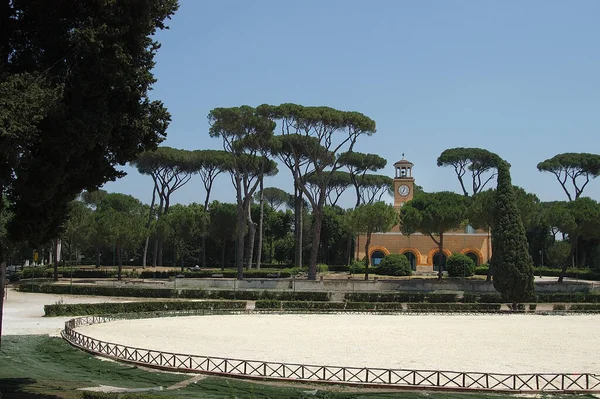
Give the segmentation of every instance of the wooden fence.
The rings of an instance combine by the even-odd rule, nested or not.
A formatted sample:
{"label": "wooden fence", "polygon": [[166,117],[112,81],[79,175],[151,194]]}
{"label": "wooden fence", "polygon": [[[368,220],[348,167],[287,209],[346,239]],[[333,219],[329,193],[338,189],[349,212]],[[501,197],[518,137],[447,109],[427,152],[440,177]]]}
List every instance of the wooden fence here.
{"label": "wooden fence", "polygon": [[[486,390],[504,392],[570,392],[575,393],[600,392],[600,375],[587,373],[577,374],[561,373],[557,374],[547,373],[516,374],[399,369],[310,365],[213,357],[166,352],[155,350],[139,348],[98,340],[75,331],[76,327],[108,322],[119,319],[146,318],[151,315],[130,315],[89,316],[72,319],[66,322],[61,335],[71,344],[88,352],[126,362],[172,371],[214,374],[236,377],[342,384],[385,387],[463,390]],[[244,313],[244,311],[233,311],[229,312],[204,310],[193,314],[203,314]],[[191,312],[168,313],[168,316],[187,315]]]}

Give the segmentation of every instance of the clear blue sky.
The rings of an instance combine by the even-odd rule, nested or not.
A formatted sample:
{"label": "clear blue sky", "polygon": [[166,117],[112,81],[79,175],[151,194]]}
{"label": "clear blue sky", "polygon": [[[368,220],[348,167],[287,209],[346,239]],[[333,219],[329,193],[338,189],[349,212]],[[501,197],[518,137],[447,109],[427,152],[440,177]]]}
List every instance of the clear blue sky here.
{"label": "clear blue sky", "polygon": [[[180,8],[169,24],[171,28],[156,35],[161,44],[154,73],[158,80],[151,98],[163,100],[173,117],[164,146],[189,149],[222,148],[219,140],[209,138],[206,116],[213,107],[289,103],[320,105],[361,112],[377,121],[377,134],[360,139],[355,150],[380,154],[389,164],[381,173],[393,176],[393,164],[404,153],[414,164],[413,176],[427,191],[460,190],[452,169],[436,167],[436,157],[446,148],[463,146],[482,147],[497,153],[512,164],[513,182],[545,200],[567,199],[552,174],[537,172],[536,163],[563,152],[599,152],[600,95],[600,1],[483,1],[315,0],[293,1],[269,0],[180,0]],[[128,176],[105,186],[106,190],[128,193],[148,203],[152,193],[152,180],[127,166]],[[197,177],[173,195],[173,203],[203,202],[204,193]],[[235,202],[229,176],[218,177],[212,199]],[[293,191],[289,172],[281,165],[279,175],[268,180],[266,184]],[[584,194],[600,201],[600,178],[589,183]],[[350,199],[341,205],[352,206]]]}

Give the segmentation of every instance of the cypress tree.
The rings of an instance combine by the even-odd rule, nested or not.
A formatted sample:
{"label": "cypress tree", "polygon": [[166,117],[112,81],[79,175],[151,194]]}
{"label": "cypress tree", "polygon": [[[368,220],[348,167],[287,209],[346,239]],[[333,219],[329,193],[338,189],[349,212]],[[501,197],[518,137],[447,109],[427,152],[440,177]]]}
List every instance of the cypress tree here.
{"label": "cypress tree", "polygon": [[491,262],[494,274],[493,279],[494,288],[501,293],[504,299],[510,301],[514,311],[518,303],[528,300],[534,292],[534,277],[533,262],[528,250],[528,243],[522,221],[516,203],[516,199],[511,180],[509,163],[500,160],[498,168],[497,188],[495,198],[494,217],[495,227],[492,231],[492,240],[494,253]]}

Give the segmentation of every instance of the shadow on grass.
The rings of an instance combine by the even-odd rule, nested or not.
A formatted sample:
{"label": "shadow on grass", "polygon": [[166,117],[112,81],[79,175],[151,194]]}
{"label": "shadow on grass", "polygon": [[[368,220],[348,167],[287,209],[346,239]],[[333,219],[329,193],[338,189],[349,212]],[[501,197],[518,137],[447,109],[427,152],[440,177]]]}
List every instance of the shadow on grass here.
{"label": "shadow on grass", "polygon": [[26,391],[27,386],[36,384],[36,380],[29,378],[0,378],[0,398],[27,399],[32,399],[36,398],[47,399],[60,399],[59,396],[36,393]]}

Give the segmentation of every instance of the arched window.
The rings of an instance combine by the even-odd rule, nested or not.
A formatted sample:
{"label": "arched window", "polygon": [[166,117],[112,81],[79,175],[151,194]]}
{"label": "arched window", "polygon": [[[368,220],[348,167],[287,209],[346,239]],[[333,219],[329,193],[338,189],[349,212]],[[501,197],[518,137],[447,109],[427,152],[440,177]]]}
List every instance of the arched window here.
{"label": "arched window", "polygon": [[441,271],[445,270],[447,256],[442,252],[439,251],[434,254],[433,259],[433,266],[435,271],[439,271],[441,266]]}
{"label": "arched window", "polygon": [[479,266],[479,258],[476,253],[472,252],[467,252],[466,255],[467,256],[471,259],[472,259],[475,265],[475,266]]}
{"label": "arched window", "polygon": [[378,265],[385,256],[385,255],[382,251],[376,250],[378,251],[374,251],[371,256],[371,265],[375,266]]}
{"label": "arched window", "polygon": [[409,262],[412,270],[415,271],[416,271],[416,267],[417,263],[416,260],[416,256],[413,252],[409,251],[407,251],[403,253],[405,255]]}

